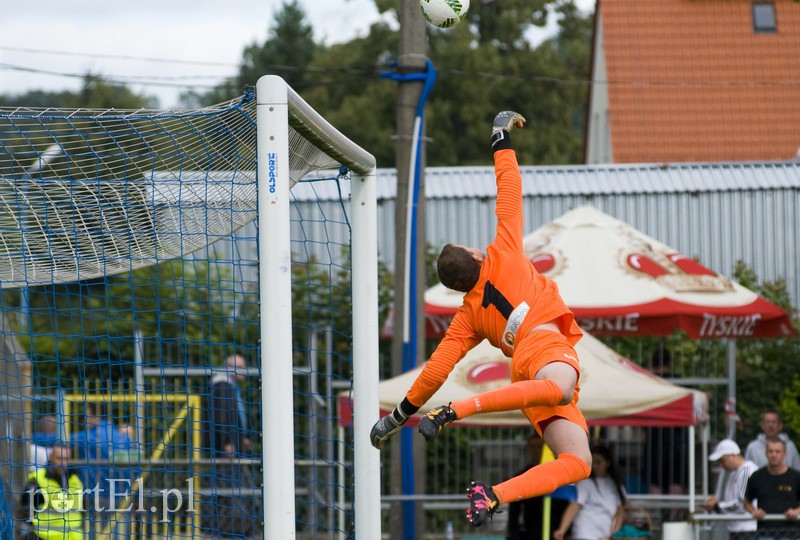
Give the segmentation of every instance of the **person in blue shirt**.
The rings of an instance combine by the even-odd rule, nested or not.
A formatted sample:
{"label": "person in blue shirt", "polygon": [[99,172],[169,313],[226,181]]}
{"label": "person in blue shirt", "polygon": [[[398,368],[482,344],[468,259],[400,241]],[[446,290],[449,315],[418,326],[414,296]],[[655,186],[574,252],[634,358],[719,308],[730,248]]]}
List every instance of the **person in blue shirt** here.
{"label": "person in blue shirt", "polygon": [[[121,509],[126,498],[132,491],[133,483],[138,476],[138,471],[131,467],[131,462],[135,461],[136,443],[113,423],[102,415],[98,404],[86,403],[86,430],[74,433],[70,438],[70,444],[76,456],[75,463],[79,466],[81,479],[86,490],[90,490],[90,512],[94,512],[95,528],[103,529],[105,523],[110,520],[119,521],[122,517],[129,516],[130,512],[116,512]],[[124,535],[124,528],[116,527],[118,534]]]}

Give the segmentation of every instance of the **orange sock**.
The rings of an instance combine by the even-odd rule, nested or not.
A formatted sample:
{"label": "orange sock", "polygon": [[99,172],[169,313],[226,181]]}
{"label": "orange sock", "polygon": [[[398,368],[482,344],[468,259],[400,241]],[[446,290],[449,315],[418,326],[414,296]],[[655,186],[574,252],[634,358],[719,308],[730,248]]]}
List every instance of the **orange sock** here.
{"label": "orange sock", "polygon": [[552,493],[558,487],[582,480],[588,477],[591,470],[583,460],[572,454],[562,452],[556,460],[538,465],[519,475],[493,487],[493,492],[498,498],[501,504]]}
{"label": "orange sock", "polygon": [[457,419],[462,419],[475,414],[515,410],[537,405],[550,406],[557,406],[563,397],[563,393],[556,383],[550,379],[521,381],[453,403],[449,406],[456,412]]}

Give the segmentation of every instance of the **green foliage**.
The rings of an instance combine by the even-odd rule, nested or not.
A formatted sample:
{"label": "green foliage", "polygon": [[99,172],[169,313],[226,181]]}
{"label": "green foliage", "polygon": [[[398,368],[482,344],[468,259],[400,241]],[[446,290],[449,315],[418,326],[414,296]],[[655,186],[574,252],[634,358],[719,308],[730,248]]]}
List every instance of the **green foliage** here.
{"label": "green foliage", "polygon": [[199,93],[192,91],[184,92],[181,96],[181,101],[187,106],[196,107],[208,105],[232,99],[242,93],[246,87],[255,85],[260,76],[271,74],[280,75],[293,89],[300,90],[305,86],[305,82],[311,73],[310,68],[311,60],[325,48],[313,40],[313,26],[307,21],[305,12],[297,0],[283,2],[281,9],[274,16],[266,41],[262,44],[254,43],[247,46],[242,53],[242,61],[237,75],[225,81],[216,88],[206,93]]}
{"label": "green foliage", "polygon": [[82,88],[76,92],[67,91],[53,92],[48,92],[37,90],[14,96],[0,96],[0,106],[7,107],[15,107],[19,106],[30,107],[79,108],[98,108],[137,109],[145,107],[157,107],[157,99],[149,96],[134,93],[127,86],[105,82],[100,76],[88,74],[84,76]]}
{"label": "green foliage", "polygon": [[355,39],[345,44],[339,44],[319,51],[312,64],[315,71],[309,73],[303,86],[299,88],[304,98],[330,122],[355,142],[370,151],[382,167],[395,161],[395,134],[396,87],[397,83],[378,77],[382,60],[388,58],[396,48],[397,34],[384,24],[374,24],[368,36]]}
{"label": "green foliage", "polygon": [[319,46],[313,40],[313,29],[310,23],[306,21],[306,15],[297,0],[284,3],[281,10],[276,14],[267,39],[264,44],[260,45],[254,43],[245,48],[239,74],[237,78],[240,87],[254,85],[262,75],[273,74],[282,76],[292,88],[301,88],[306,76],[306,70],[314,57]]}
{"label": "green foliage", "polygon": [[124,85],[113,84],[105,82],[101,77],[89,74],[85,76],[82,88],[78,93],[68,98],[64,106],[72,108],[84,107],[89,108],[103,108],[134,109],[156,105],[156,99],[136,94]]}
{"label": "green foliage", "polygon": [[67,91],[55,92],[48,92],[40,90],[33,90],[31,91],[17,95],[0,95],[0,107],[19,107],[21,106],[35,108],[58,107],[65,107],[67,102],[73,94]]}
{"label": "green foliage", "polygon": [[[581,14],[571,0],[493,0],[473,3],[468,22],[446,31],[429,30],[429,56],[438,72],[438,80],[426,106],[427,164],[434,166],[486,164],[491,160],[488,143],[489,124],[498,110],[513,109],[525,114],[530,128],[514,134],[521,162],[528,164],[561,164],[582,162],[582,144],[592,19]],[[383,22],[372,25],[368,34],[330,47],[315,42],[303,10],[295,0],[285,3],[273,21],[267,40],[262,45],[252,44],[244,50],[240,75],[206,95],[184,94],[184,99],[189,105],[208,104],[236,96],[244,85],[254,84],[259,76],[271,73],[281,75],[323,116],[362,147],[369,149],[381,166],[392,166],[395,162],[397,98],[397,83],[381,77],[397,54],[398,32]],[[525,37],[532,27],[542,26],[553,16],[559,17],[560,34],[534,48]],[[394,10],[396,3],[376,1],[381,12]]]}
{"label": "green foliage", "polygon": [[800,377],[795,377],[784,391],[780,398],[778,410],[780,411],[786,429],[796,437],[800,432]]}
{"label": "green foliage", "polygon": [[[526,43],[515,44],[505,50],[475,41],[475,36],[467,26],[459,26],[453,32],[431,35],[429,55],[441,74],[430,99],[428,119],[428,134],[432,141],[428,146],[429,165],[463,165],[486,164],[491,158],[487,142],[490,122],[498,110],[511,109],[522,113],[528,120],[527,128],[513,133],[520,163],[531,164],[580,162],[582,155],[583,116],[586,87],[569,81],[586,79],[588,71],[589,22],[570,12],[570,20],[561,22],[571,30],[563,38],[554,38],[533,49]],[[577,28],[582,28],[583,50],[576,54]]]}
{"label": "green foliage", "polygon": [[547,10],[549,5],[560,3],[550,0],[490,0],[471,3],[468,18],[471,26],[481,44],[493,45],[502,50],[525,47],[524,35],[531,25],[542,27],[546,25],[548,14]]}
{"label": "green foliage", "polygon": [[[795,338],[760,340],[738,340],[737,345],[737,401],[738,414],[743,419],[745,436],[753,438],[759,431],[758,424],[761,413],[769,409],[778,409],[782,414],[786,428],[793,437],[800,436],[800,418],[796,400],[800,386],[800,375],[795,364],[800,355],[800,338]],[[781,278],[774,281],[760,281],[757,275],[741,260],[735,265],[734,278],[742,285],[756,292],[793,315],[795,329],[799,327],[796,308],[792,305],[785,281]]]}

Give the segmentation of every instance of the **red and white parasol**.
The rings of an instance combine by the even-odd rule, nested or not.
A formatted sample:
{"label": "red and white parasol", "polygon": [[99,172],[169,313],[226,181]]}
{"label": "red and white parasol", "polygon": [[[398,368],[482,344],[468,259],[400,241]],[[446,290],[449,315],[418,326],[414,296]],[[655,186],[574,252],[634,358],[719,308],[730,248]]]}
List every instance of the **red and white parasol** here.
{"label": "red and white parasol", "polygon": [[[681,328],[691,339],[714,338],[767,338],[791,336],[797,334],[786,312],[753,292],[628,225],[590,206],[582,206],[539,228],[524,238],[525,250],[535,267],[557,283],[562,296],[583,329],[596,335],[645,335],[666,336]],[[437,285],[425,292],[426,330],[429,337],[441,336],[462,300],[462,294]]]}

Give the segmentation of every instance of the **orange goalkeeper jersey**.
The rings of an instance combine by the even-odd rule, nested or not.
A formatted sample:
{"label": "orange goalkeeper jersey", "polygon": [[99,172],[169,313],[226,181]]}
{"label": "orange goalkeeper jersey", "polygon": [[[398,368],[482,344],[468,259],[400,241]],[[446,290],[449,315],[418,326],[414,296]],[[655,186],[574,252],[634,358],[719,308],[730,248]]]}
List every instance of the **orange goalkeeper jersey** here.
{"label": "orange goalkeeper jersey", "polygon": [[494,153],[497,189],[496,212],[498,221],[495,240],[488,246],[477,284],[465,296],[446,333],[406,396],[413,405],[422,406],[440,388],[455,365],[471,349],[485,339],[511,357],[517,340],[521,340],[535,327],[554,320],[573,346],[583,335],[574,320],[574,316],[560,297],[557,286],[552,280],[538,273],[523,251],[522,181],[514,150],[506,149]]}

